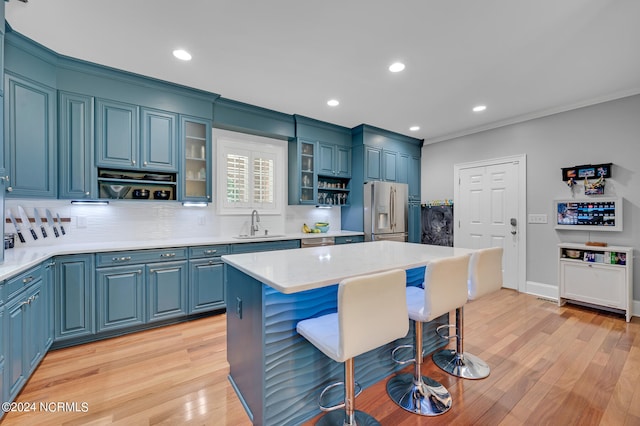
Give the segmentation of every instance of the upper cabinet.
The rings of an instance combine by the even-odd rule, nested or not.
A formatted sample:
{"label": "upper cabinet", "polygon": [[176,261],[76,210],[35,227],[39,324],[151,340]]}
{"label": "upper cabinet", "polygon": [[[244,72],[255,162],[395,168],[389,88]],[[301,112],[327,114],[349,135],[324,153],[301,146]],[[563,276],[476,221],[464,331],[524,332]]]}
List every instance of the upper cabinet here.
{"label": "upper cabinet", "polygon": [[184,161],[180,180],[182,199],[183,201],[210,202],[212,198],[212,170],[211,163],[212,159],[211,150],[212,145],[211,138],[211,132],[212,126],[211,121],[189,117],[181,117],[180,123]]}
{"label": "upper cabinet", "polygon": [[93,159],[94,148],[93,127],[93,97],[65,92],[59,92],[58,99],[58,120],[59,174],[59,198],[87,198],[96,196],[97,188]]}
{"label": "upper cabinet", "polygon": [[55,128],[56,108],[56,93],[54,89],[17,76],[9,72],[5,74],[4,120],[5,141],[4,146],[6,172],[9,177],[7,188],[8,195],[14,197],[30,197],[47,198],[56,197],[57,191],[56,169],[57,165]]}
{"label": "upper cabinet", "polygon": [[[111,100],[97,99],[96,104],[96,165],[100,167],[173,172],[177,171],[177,115],[165,112]],[[139,134],[139,115],[141,132]]]}
{"label": "upper cabinet", "polygon": [[296,138],[289,142],[289,204],[338,205],[348,205],[350,201],[351,155],[351,130],[347,128],[301,116],[296,116]]}

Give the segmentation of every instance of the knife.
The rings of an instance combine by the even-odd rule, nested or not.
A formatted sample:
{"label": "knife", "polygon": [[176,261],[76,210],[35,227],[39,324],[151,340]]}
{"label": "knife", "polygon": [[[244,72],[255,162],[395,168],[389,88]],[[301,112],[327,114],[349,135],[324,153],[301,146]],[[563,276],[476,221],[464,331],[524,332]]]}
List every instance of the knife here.
{"label": "knife", "polygon": [[47,234],[44,226],[42,222],[39,214],[37,208],[34,208],[34,215],[36,226],[40,228],[41,232],[42,232],[43,238],[47,238],[48,235]]}
{"label": "knife", "polygon": [[20,242],[24,243],[26,242],[21,232],[21,229],[19,225],[14,217],[12,213],[8,208],[6,211],[7,215],[10,219],[13,224],[14,227],[19,238]]}
{"label": "knife", "polygon": [[51,213],[49,209],[46,209],[45,211],[48,224],[52,227],[54,233],[56,238],[59,237],[59,233],[56,227]]}
{"label": "knife", "polygon": [[38,238],[36,233],[32,226],[28,216],[22,206],[18,206],[19,215],[20,215],[22,222],[25,226],[25,227],[29,229],[34,240],[37,240]]}
{"label": "knife", "polygon": [[60,229],[62,233],[62,235],[65,235],[66,233],[64,227],[63,227],[61,219],[59,214],[57,213],[56,212],[57,219]]}

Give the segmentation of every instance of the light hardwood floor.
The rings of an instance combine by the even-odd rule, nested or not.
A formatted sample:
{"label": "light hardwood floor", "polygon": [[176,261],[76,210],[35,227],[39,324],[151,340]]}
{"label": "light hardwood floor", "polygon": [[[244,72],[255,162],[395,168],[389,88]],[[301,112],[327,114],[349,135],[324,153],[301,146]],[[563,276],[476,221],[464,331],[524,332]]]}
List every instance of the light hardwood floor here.
{"label": "light hardwood floor", "polygon": [[[475,381],[458,379],[444,374],[426,357],[423,372],[448,386],[453,398],[453,408],[442,416],[431,418],[414,416],[396,407],[386,396],[384,381],[365,390],[356,400],[357,407],[372,414],[384,425],[640,425],[640,318],[626,324],[622,316],[574,306],[557,307],[555,303],[507,290],[502,291],[466,305],[465,312],[465,343],[467,351],[478,355],[490,364],[492,371],[488,378]],[[147,425],[151,424],[246,425],[251,424],[227,379],[228,369],[225,346],[225,315],[208,318],[52,352],[47,355],[16,401],[34,403],[87,403],[87,412],[56,412],[8,413],[1,425]]]}

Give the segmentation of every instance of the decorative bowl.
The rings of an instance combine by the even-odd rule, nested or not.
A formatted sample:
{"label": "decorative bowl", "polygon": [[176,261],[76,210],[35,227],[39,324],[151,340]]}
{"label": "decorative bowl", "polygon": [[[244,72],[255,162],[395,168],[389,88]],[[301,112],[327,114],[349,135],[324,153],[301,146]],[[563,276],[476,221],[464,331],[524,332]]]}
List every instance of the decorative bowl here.
{"label": "decorative bowl", "polygon": [[566,250],[565,252],[568,257],[573,259],[577,259],[581,257],[582,254],[580,250]]}
{"label": "decorative bowl", "polygon": [[131,188],[130,186],[116,185],[103,185],[104,188],[110,198],[115,199],[123,199],[127,195]]}
{"label": "decorative bowl", "polygon": [[137,199],[148,199],[150,196],[150,191],[147,189],[134,189],[132,193],[132,198]]}
{"label": "decorative bowl", "polygon": [[171,194],[170,191],[166,190],[157,190],[153,192],[154,196],[154,199],[163,200],[167,200],[169,199]]}
{"label": "decorative bowl", "polygon": [[315,228],[319,230],[321,233],[325,233],[328,232],[330,226],[329,223],[319,222],[317,223],[315,223]]}

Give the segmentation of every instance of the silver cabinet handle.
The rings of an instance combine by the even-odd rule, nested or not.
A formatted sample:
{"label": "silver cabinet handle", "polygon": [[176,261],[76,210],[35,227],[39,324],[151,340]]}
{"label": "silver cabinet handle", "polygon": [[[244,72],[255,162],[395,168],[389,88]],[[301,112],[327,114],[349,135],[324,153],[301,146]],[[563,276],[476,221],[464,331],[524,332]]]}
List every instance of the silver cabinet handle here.
{"label": "silver cabinet handle", "polygon": [[32,282],[34,278],[32,277],[34,276],[29,276],[23,279],[23,284],[26,284]]}
{"label": "silver cabinet handle", "polygon": [[176,255],[176,253],[163,253],[159,256],[162,257],[175,257]]}
{"label": "silver cabinet handle", "polygon": [[147,161],[144,161],[143,164],[145,166],[149,165],[148,164]]}
{"label": "silver cabinet handle", "polygon": [[216,250],[206,250],[205,249],[204,254],[211,255],[209,254],[214,254],[218,251]]}
{"label": "silver cabinet handle", "polygon": [[48,269],[52,267],[55,267],[56,263],[57,262],[53,261],[49,263],[44,267]]}
{"label": "silver cabinet handle", "polygon": [[142,274],[142,270],[140,269],[135,272],[138,274]]}
{"label": "silver cabinet handle", "polygon": [[88,192],[87,190],[85,193],[86,196],[89,196],[90,194],[89,190]]}
{"label": "silver cabinet handle", "polygon": [[345,241],[344,239],[345,243],[351,243],[354,241],[351,239],[345,239]]}
{"label": "silver cabinet handle", "polygon": [[117,262],[123,262],[131,260],[131,257],[129,256],[125,256],[127,257],[116,257],[112,258],[112,261]]}

